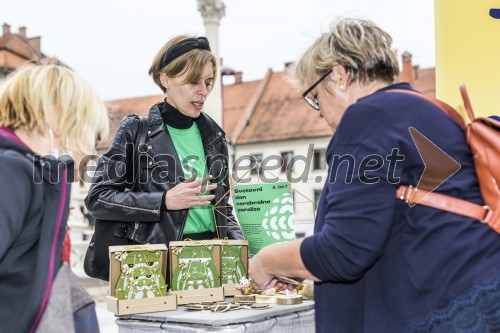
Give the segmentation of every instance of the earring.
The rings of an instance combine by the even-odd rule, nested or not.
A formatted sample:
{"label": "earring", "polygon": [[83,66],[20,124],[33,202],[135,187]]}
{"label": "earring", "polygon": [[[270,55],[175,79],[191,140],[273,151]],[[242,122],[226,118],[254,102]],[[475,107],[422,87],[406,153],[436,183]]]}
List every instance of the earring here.
{"label": "earring", "polygon": [[341,84],[339,87],[339,88],[341,91],[345,91],[345,89],[344,85]]}

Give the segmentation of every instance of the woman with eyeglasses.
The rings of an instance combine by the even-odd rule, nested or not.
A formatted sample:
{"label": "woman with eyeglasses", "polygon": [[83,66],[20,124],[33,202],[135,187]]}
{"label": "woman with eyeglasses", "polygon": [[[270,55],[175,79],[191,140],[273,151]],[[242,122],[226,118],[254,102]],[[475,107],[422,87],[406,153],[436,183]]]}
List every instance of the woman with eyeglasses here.
{"label": "woman with eyeglasses", "polygon": [[[206,37],[177,36],[168,41],[155,56],[149,72],[155,83],[165,94],[164,101],[154,105],[149,109],[147,133],[143,147],[133,147],[139,131],[139,121],[132,117],[125,118],[116,132],[109,149],[100,159],[86,202],[90,214],[97,219],[96,224],[112,221],[123,222],[112,237],[125,238],[129,244],[167,244],[171,241],[189,239],[198,240],[218,238],[243,239],[241,231],[233,216],[226,194],[229,190],[227,144],[224,132],[203,110],[207,99],[217,78],[217,61],[211,50]],[[107,252],[97,274],[103,279],[108,280]],[[141,154],[139,170],[133,170],[133,150]],[[132,190],[134,179],[139,179],[139,189]]]}
{"label": "woman with eyeglasses", "polygon": [[[397,194],[411,201],[409,205],[395,195],[402,184],[422,187],[431,184],[428,190],[458,198],[483,205],[470,150],[467,144],[460,119],[454,119],[412,89],[408,83],[395,83],[399,73],[398,64],[391,49],[392,37],[372,22],[358,19],[340,19],[309,48],[296,65],[294,75],[297,85],[304,90],[303,97],[335,132],[326,153],[330,173],[321,195],[313,236],[287,243],[273,244],[261,250],[250,262],[249,274],[258,286],[264,289],[277,284],[275,274],[315,280],[315,303],[316,331],[329,333],[362,332],[500,332],[500,235],[479,220],[418,204],[403,192]],[[450,156],[460,166],[446,170]],[[429,157],[427,152],[443,151]]]}
{"label": "woman with eyeglasses", "polygon": [[106,107],[91,87],[70,69],[52,64],[40,65],[29,64],[13,72],[2,85],[0,95],[0,332],[59,332],[63,327],[65,331],[99,332],[94,302],[83,286],[62,259],[63,247],[69,209],[71,182],[79,178],[82,156],[95,154],[95,139],[99,133],[105,135],[109,129]]}

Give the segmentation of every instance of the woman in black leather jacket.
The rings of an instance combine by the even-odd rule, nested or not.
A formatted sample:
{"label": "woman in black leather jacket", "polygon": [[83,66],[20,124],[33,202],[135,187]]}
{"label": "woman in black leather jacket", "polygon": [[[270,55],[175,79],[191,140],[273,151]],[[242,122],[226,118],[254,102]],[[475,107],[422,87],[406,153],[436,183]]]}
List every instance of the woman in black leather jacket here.
{"label": "woman in black leather jacket", "polygon": [[[139,128],[138,117],[128,117],[123,120],[113,139],[109,150],[100,159],[86,202],[90,214],[99,220],[142,223],[129,223],[125,229],[115,232],[118,236],[127,238],[133,243],[163,243],[168,245],[169,241],[189,238],[194,240],[218,238],[243,239],[241,231],[232,214],[232,207],[227,204],[228,196],[224,196],[229,190],[227,144],[223,130],[208,116],[202,112],[205,100],[209,94],[216,77],[217,62],[205,37],[178,36],[169,41],[157,54],[149,72],[155,82],[165,94],[165,101],[152,106],[149,112],[147,133],[144,144],[140,147],[133,147]],[[139,190],[131,190],[135,178],[133,169],[136,148],[140,151],[139,176]]]}

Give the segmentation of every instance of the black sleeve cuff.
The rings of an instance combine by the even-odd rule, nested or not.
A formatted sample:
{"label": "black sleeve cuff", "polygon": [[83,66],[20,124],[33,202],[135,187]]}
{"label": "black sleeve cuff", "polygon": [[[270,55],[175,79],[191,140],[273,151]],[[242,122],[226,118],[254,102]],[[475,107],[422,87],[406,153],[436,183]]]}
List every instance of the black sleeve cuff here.
{"label": "black sleeve cuff", "polygon": [[160,210],[163,211],[167,211],[168,209],[166,205],[166,195],[167,191],[166,190],[163,194],[162,199],[161,206]]}

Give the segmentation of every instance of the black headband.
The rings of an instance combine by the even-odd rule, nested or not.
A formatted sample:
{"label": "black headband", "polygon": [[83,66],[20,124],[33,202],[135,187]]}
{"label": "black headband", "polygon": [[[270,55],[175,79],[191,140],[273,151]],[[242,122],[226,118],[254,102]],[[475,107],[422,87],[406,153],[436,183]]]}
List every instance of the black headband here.
{"label": "black headband", "polygon": [[163,68],[172,61],[182,55],[194,49],[201,49],[211,51],[208,39],[205,37],[196,37],[192,38],[188,38],[174,45],[167,50],[164,55],[160,63],[160,67]]}

